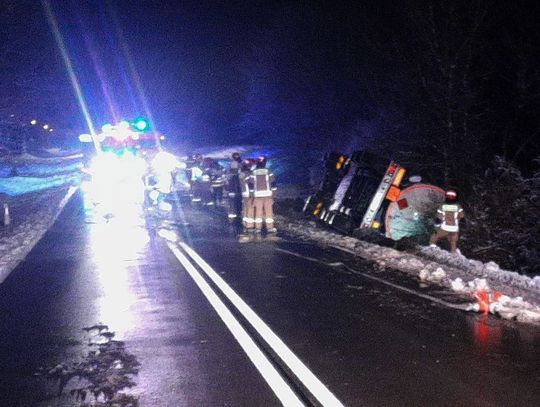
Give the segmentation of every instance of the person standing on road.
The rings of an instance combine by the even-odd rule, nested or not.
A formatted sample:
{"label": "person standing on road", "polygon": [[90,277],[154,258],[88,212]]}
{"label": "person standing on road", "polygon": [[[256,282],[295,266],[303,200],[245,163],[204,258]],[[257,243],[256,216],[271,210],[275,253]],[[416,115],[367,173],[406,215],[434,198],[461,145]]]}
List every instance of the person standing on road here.
{"label": "person standing on road", "polygon": [[273,216],[273,194],[276,189],[274,175],[266,167],[266,157],[262,156],[257,159],[256,166],[250,177],[249,183],[253,191],[255,211],[255,224],[256,232],[261,232],[264,222],[268,233],[274,233],[277,231],[275,227]]}
{"label": "person standing on road", "polygon": [[242,191],[240,183],[240,174],[242,163],[240,153],[236,152],[232,154],[232,159],[229,170],[227,182],[228,200],[228,216],[230,220],[237,220],[242,214]]}
{"label": "person standing on road", "polygon": [[460,253],[457,247],[459,238],[459,221],[464,218],[464,212],[462,207],[457,201],[457,193],[453,190],[448,190],[445,194],[445,203],[438,208],[437,212],[437,216],[440,222],[437,232],[430,237],[430,247],[436,247],[437,242],[441,239],[446,239],[450,242],[451,253]]}
{"label": "person standing on road", "polygon": [[223,198],[223,189],[225,184],[225,180],[223,168],[215,159],[210,168],[210,183],[212,195],[212,202],[217,206],[221,206]]}
{"label": "person standing on road", "polygon": [[241,169],[239,175],[239,181],[241,190],[242,202],[242,215],[243,225],[245,229],[245,232],[253,232],[255,229],[255,208],[254,203],[253,192],[250,188],[249,182],[251,175],[251,169],[252,165],[249,160],[245,160],[242,164]]}

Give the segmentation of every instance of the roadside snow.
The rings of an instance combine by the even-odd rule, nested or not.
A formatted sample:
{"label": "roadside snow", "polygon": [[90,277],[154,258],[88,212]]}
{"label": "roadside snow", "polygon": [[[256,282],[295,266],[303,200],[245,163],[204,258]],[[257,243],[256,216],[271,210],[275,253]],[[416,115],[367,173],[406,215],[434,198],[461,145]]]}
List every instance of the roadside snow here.
{"label": "roadside snow", "polygon": [[5,194],[11,196],[15,196],[33,192],[40,191],[69,184],[78,182],[80,176],[76,172],[63,175],[55,175],[47,177],[39,176],[41,177],[15,177],[0,179],[0,194]]}
{"label": "roadside snow", "polygon": [[313,222],[287,219],[280,216],[280,228],[299,238],[317,242],[318,244],[330,246],[374,262],[380,267],[397,270],[408,274],[424,282],[431,283],[446,287],[450,290],[471,296],[474,301],[469,308],[472,312],[481,310],[473,296],[483,293],[490,296],[497,291],[503,294],[497,299],[490,297],[489,311],[505,318],[529,323],[540,324],[540,276],[532,278],[514,272],[502,269],[494,262],[483,263],[479,261],[469,259],[459,254],[452,254],[439,248],[421,247],[414,252],[404,252],[364,241],[320,228]]}
{"label": "roadside snow", "polygon": [[0,235],[0,283],[4,281],[13,269],[15,269],[19,263],[25,259],[28,254],[54,222],[61,211],[68,201],[72,194],[77,190],[76,186],[51,189],[43,192],[38,195],[32,194],[28,197],[23,196],[12,202],[12,206],[17,207],[18,211],[24,218],[16,217],[9,226],[3,226]]}
{"label": "roadside snow", "polygon": [[[0,284],[9,274],[23,260],[51,226],[71,196],[75,191],[80,180],[80,155],[75,154],[59,157],[41,158],[26,154],[0,159],[0,208],[2,212],[0,219]],[[6,210],[9,214],[9,224],[6,225]],[[13,174],[24,174],[29,176],[9,176]]]}
{"label": "roadside snow", "polygon": [[9,160],[15,162],[39,162],[58,163],[75,160],[79,160],[82,158],[82,154],[78,153],[70,153],[59,150],[56,150],[54,154],[51,150],[47,150],[48,156],[44,157],[34,155],[29,153],[25,153],[9,157]]}

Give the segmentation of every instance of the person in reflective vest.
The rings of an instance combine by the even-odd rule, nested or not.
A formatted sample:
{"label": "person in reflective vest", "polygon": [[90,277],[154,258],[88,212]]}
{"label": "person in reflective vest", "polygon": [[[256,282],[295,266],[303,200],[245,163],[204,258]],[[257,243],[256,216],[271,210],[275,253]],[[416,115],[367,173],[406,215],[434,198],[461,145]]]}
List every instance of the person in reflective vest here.
{"label": "person in reflective vest", "polygon": [[435,234],[431,236],[430,243],[430,247],[436,247],[437,242],[441,239],[448,239],[452,253],[459,252],[457,246],[459,238],[459,221],[464,218],[464,212],[462,207],[457,201],[457,193],[453,190],[448,190],[445,194],[445,203],[438,208],[437,213],[437,217],[440,223]]}
{"label": "person in reflective vest", "polygon": [[240,183],[240,173],[242,162],[240,154],[236,152],[232,154],[232,160],[229,168],[227,181],[228,203],[228,218],[233,221],[237,220],[242,214],[242,191]]}
{"label": "person in reflective vest", "polygon": [[253,192],[250,188],[249,182],[251,175],[251,170],[252,164],[249,160],[245,160],[242,164],[241,169],[239,176],[239,180],[240,184],[242,200],[242,215],[243,225],[246,232],[251,232],[255,230],[255,208],[254,203]]}
{"label": "person in reflective vest", "polygon": [[212,196],[212,201],[211,201],[214,205],[219,206],[222,204],[223,196],[223,190],[225,183],[225,178],[223,168],[218,162],[214,160],[211,165],[209,170],[210,180],[210,184]]}
{"label": "person in reflective vest", "polygon": [[202,188],[201,184],[203,173],[203,158],[200,154],[196,154],[189,164],[189,180],[191,187],[190,195],[193,203],[200,203],[202,200]]}
{"label": "person in reflective vest", "polygon": [[273,194],[276,189],[274,175],[266,167],[266,157],[259,157],[256,163],[256,167],[252,172],[249,181],[250,186],[253,191],[255,214],[255,228],[257,232],[261,232],[264,223],[266,226],[268,233],[275,233],[276,229],[274,224],[273,213]]}

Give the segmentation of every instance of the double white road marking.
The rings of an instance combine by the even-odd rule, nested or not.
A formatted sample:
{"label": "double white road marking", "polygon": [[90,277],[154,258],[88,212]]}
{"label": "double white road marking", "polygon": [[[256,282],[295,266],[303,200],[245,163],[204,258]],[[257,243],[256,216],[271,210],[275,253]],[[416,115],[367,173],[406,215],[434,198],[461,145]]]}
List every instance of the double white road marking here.
{"label": "double white road marking", "polygon": [[337,407],[343,405],[270,328],[220,276],[216,271],[189,246],[182,242],[175,244],[169,240],[168,246],[198,286],[242,348],[284,406],[305,406],[303,402],[260,348],[227,307],[193,264],[188,257],[199,266],[206,275],[219,289],[224,296],[228,299],[279,358],[322,406]]}

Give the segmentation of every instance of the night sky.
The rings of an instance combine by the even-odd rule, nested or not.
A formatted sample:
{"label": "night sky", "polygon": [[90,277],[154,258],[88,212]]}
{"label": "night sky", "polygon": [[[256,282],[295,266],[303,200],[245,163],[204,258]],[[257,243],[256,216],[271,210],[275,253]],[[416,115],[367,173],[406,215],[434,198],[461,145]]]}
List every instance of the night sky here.
{"label": "night sky", "polygon": [[[514,159],[531,160],[538,151],[534,138],[538,133],[540,45],[539,5],[532,1],[512,3],[476,0],[423,2],[319,1],[272,2],[264,1],[201,1],[49,0],[96,128],[109,121],[151,114],[156,128],[175,140],[217,145],[250,142],[261,144],[287,143],[295,146],[394,149],[413,157],[412,148],[425,147],[419,155],[439,154],[446,138],[453,139],[452,149],[482,149]],[[2,0],[2,73],[0,115],[12,110],[22,117],[46,119],[70,137],[87,130],[42,3],[34,0]],[[450,119],[458,137],[448,133]]]}
{"label": "night sky", "polygon": [[[203,133],[223,137],[240,118],[246,85],[241,72],[248,56],[250,40],[264,25],[273,8],[263,1],[238,2],[190,1],[50,1],[96,127],[115,118],[133,118],[145,112],[129,60],[130,54],[157,128],[170,136]],[[22,25],[37,31],[26,47],[27,58],[43,58],[42,53],[46,54],[47,61],[39,66],[39,77],[54,91],[53,98],[36,97],[31,100],[32,107],[60,127],[84,130],[85,125],[60,55],[43,11],[38,2],[28,0],[26,10],[32,10]]]}

